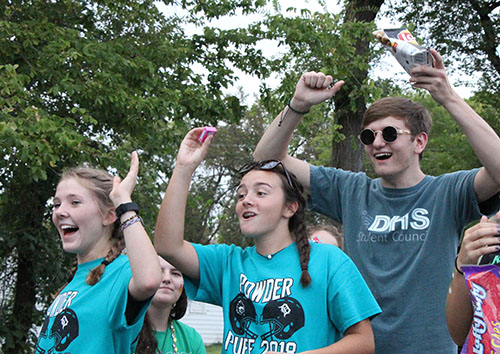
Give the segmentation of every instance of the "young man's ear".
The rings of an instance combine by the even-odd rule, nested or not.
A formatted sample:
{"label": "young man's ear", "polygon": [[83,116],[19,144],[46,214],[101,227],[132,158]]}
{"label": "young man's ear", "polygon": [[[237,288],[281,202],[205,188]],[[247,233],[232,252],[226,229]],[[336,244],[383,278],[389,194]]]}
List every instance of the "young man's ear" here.
{"label": "young man's ear", "polygon": [[283,217],[290,218],[297,212],[299,206],[298,202],[290,202],[292,203],[288,203],[285,209]]}
{"label": "young man's ear", "polygon": [[420,132],[415,138],[416,145],[415,146],[415,153],[419,155],[420,154],[423,152],[428,142],[428,134],[424,132]]}

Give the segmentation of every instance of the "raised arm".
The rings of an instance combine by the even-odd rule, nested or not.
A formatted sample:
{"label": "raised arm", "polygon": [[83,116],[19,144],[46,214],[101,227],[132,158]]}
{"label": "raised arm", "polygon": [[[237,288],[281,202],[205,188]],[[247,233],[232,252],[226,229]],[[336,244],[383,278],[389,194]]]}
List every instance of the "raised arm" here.
{"label": "raised arm", "polygon": [[[152,243],[141,222],[134,222],[123,230],[124,239],[132,273],[132,277],[129,283],[129,292],[135,300],[140,301],[147,299],[154,295],[161,283],[161,269],[159,264],[157,255]],[[114,177],[113,186],[110,197],[116,208],[121,204],[131,202],[131,195],[136,183],[138,173],[139,163],[137,152],[133,151],[131,158],[131,164],[130,169],[126,177],[122,182],[118,176]],[[135,211],[126,211],[120,218],[120,223],[132,220],[136,215]]]}
{"label": "raised arm", "polygon": [[208,137],[203,143],[199,142],[198,138],[204,128],[196,128],[188,132],[181,144],[177,157],[176,165],[173,172],[160,208],[155,230],[155,238],[154,242],[157,252],[176,268],[184,274],[195,279],[199,279],[199,264],[197,254],[193,246],[188,242],[184,240],[185,210],[189,187],[194,172],[199,165],[203,160],[207,152],[213,136]]}
{"label": "raised arm", "polygon": [[298,125],[304,114],[308,112],[312,106],[323,102],[331,98],[340,88],[345,81],[339,81],[332,86],[333,79],[330,75],[326,75],[322,73],[310,72],[303,74],[296,85],[295,93],[289,104],[281,111],[268,128],[260,140],[254,152],[254,160],[278,159],[283,161],[288,170],[292,171],[307,190],[309,189],[309,167],[307,163],[288,155],[288,146],[294,130]]}
{"label": "raised arm", "polygon": [[[457,345],[463,345],[467,336],[472,323],[473,313],[473,309],[472,304],[466,284],[464,276],[462,273],[462,265],[472,264],[476,264],[480,256],[486,254],[493,252],[499,249],[500,241],[498,237],[500,225],[493,222],[488,222],[487,216],[483,216],[480,222],[467,230],[464,235],[460,251],[457,257],[457,269],[455,269],[453,277],[447,297],[446,306],[446,317],[450,334]],[[500,212],[496,216],[500,218]]]}
{"label": "raised arm", "polygon": [[414,87],[426,89],[430,93],[434,100],[443,106],[453,117],[466,135],[474,151],[484,167],[479,172],[476,177],[474,184],[476,194],[480,203],[488,199],[500,190],[500,161],[494,152],[500,150],[500,138],[484,119],[475,112],[458,94],[452,87],[448,80],[442,58],[435,50],[431,49],[435,64],[434,68],[427,66],[419,66],[414,68],[411,72],[412,75],[410,79]]}

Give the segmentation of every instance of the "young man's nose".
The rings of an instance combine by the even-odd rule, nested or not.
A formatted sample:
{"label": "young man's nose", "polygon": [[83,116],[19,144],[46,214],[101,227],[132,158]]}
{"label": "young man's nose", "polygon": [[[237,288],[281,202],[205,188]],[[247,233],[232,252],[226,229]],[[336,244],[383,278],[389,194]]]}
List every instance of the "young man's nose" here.
{"label": "young man's nose", "polygon": [[373,144],[375,146],[384,146],[386,143],[386,141],[384,140],[381,132],[375,132],[375,138]]}

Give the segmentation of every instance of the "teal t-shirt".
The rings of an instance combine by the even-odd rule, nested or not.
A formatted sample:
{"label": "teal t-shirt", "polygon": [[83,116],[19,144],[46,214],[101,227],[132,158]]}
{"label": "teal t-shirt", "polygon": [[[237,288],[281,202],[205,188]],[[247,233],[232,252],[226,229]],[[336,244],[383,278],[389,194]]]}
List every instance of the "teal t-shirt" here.
{"label": "teal t-shirt", "polygon": [[244,353],[259,354],[268,351],[276,351],[294,353],[325,347],[339,340],[346,329],[355,324],[378,314],[381,310],[362,277],[348,256],[335,246],[311,244],[309,271],[313,282],[304,289],[300,284],[301,269],[296,243],[292,244],[269,258],[258,254],[255,247],[242,248],[232,245],[211,245],[205,246],[194,244],[200,264],[200,281],[185,277],[186,290],[190,298],[223,306],[224,330],[222,346],[222,353]]}
{"label": "teal t-shirt", "polygon": [[[206,350],[201,336],[195,329],[178,321],[173,321],[173,323],[175,334],[177,351],[175,352],[178,354],[206,354]],[[167,331],[161,332],[154,332],[156,338],[158,342],[158,349],[161,354],[174,354],[172,331],[168,327]]]}
{"label": "teal t-shirt", "polygon": [[79,265],[76,273],[71,281],[60,293],[48,309],[38,340],[36,353],[89,354],[87,353],[111,354],[115,353],[120,354],[133,353],[138,335],[142,327],[145,314],[150,302],[145,302],[136,318],[132,324],[127,324],[125,313],[128,297],[128,286],[132,275],[127,255],[121,255],[105,267],[105,272],[98,283],[92,286],[84,283],[89,271],[102,262],[103,258]]}
{"label": "teal t-shirt", "polygon": [[[456,347],[448,332],[444,309],[447,292],[453,271],[455,257],[463,229],[467,224],[481,216],[474,189],[474,179],[478,170],[454,172],[437,177],[427,176],[416,186],[403,189],[384,188],[381,184],[381,179],[371,179],[363,173],[355,173],[333,168],[316,167],[311,165],[311,192],[310,204],[314,210],[343,224],[344,250],[351,257],[371,289],[381,307],[383,312],[372,321],[377,353],[419,353],[456,353]],[[498,209],[500,200],[496,197],[481,205],[484,213],[490,213]]]}

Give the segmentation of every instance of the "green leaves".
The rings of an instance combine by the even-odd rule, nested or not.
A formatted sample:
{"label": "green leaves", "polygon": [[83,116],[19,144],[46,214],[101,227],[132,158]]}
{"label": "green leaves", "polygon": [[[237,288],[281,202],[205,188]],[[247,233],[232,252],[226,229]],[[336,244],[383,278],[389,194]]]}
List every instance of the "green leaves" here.
{"label": "green leaves", "polygon": [[[2,268],[5,282],[12,285],[20,274],[28,280],[15,284],[18,290],[7,299],[0,315],[8,320],[5,328],[16,328],[20,331],[5,337],[4,353],[30,352],[28,335],[33,323],[41,323],[37,313],[26,311],[26,316],[9,316],[17,305],[35,308],[35,301],[46,309],[50,301],[50,294],[60,285],[65,276],[65,268],[50,260],[61,256],[58,238],[49,226],[47,201],[53,193],[60,173],[66,168],[84,163],[116,171],[123,176],[127,170],[130,151],[139,149],[141,166],[140,179],[134,198],[141,203],[143,216],[151,231],[155,221],[161,183],[159,176],[169,176],[178,146],[187,129],[194,125],[215,125],[219,122],[239,122],[245,108],[237,97],[226,97],[223,90],[233,83],[236,68],[263,77],[269,74],[265,58],[253,47],[258,38],[242,29],[228,30],[202,29],[197,36],[186,36],[184,29],[188,21],[197,26],[206,24],[207,19],[229,14],[252,13],[265,4],[263,0],[221,1],[181,1],[177,3],[188,16],[182,17],[176,12],[162,14],[153,0],[115,1],[58,0],[54,1],[13,1],[0,5],[0,169],[0,255],[18,273]],[[29,254],[18,250],[49,250],[52,254],[29,259]],[[36,294],[28,299],[21,294]]]}
{"label": "green leaves", "polygon": [[468,73],[475,71],[482,76],[481,85],[487,88],[493,87],[500,77],[500,54],[497,49],[500,44],[500,14],[498,10],[499,4],[493,1],[458,1],[448,0],[436,2],[431,2],[422,0],[402,1],[391,3],[390,9],[398,16],[401,22],[414,24],[419,33],[426,33],[425,44],[438,50],[448,63],[454,63],[450,68],[458,68]]}

